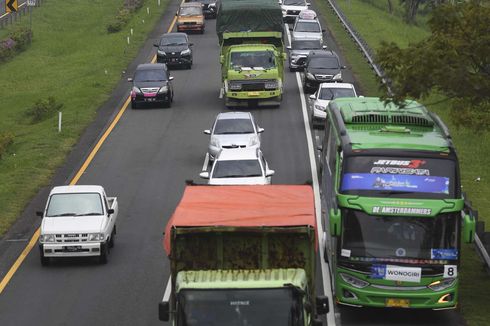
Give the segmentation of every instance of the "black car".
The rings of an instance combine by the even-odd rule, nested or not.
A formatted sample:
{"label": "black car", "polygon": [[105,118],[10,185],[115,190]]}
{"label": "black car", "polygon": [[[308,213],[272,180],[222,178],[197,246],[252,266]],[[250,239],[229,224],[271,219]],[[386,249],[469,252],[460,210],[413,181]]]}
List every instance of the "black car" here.
{"label": "black car", "polygon": [[190,43],[187,34],[183,33],[167,33],[162,36],[158,44],[154,44],[155,47],[157,47],[157,63],[164,63],[168,66],[183,66],[190,69],[193,63],[193,56],[192,49],[193,43]]}
{"label": "black car", "polygon": [[342,82],[342,72],[341,70],[347,67],[340,65],[340,60],[335,52],[328,50],[321,51],[311,51],[306,60],[304,71],[304,88],[306,92],[311,92],[315,91],[320,83],[329,82]]}
{"label": "black car", "polygon": [[185,2],[198,2],[202,4],[203,13],[206,19],[215,18],[216,18],[217,14],[217,0],[185,0]]}
{"label": "black car", "polygon": [[133,109],[137,108],[144,104],[163,104],[170,107],[171,103],[173,100],[173,88],[172,83],[173,77],[169,76],[169,74],[166,65],[161,63],[157,63],[153,64],[142,64],[138,65],[133,78],[128,78],[128,81],[133,83],[133,86],[131,90],[131,103]]}

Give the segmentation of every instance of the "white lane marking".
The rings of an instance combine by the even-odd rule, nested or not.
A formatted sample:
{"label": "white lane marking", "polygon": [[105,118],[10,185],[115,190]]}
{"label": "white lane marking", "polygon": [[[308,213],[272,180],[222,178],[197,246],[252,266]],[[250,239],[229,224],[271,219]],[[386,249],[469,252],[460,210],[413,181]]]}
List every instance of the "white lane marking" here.
{"label": "white lane marking", "polygon": [[202,171],[207,171],[208,166],[209,162],[209,153],[206,153],[204,161],[202,168]]}
{"label": "white lane marking", "polygon": [[221,99],[223,98],[224,94],[224,89],[222,88],[220,88],[220,92],[218,98]]}
{"label": "white lane marking", "polygon": [[162,297],[162,302],[168,302],[170,297],[171,291],[171,277],[167,282],[167,283],[163,298]]}
{"label": "white lane marking", "polygon": [[[309,117],[305,99],[305,95],[302,84],[300,73],[296,72],[295,74],[300,94],[304,125],[306,134],[309,155],[310,165],[312,176],[314,194],[315,204],[315,210],[317,226],[317,239],[323,239],[324,235],[321,212],[321,202],[320,197],[318,176],[316,164],[315,151],[310,129]],[[332,326],[336,326],[336,321],[334,307],[334,302],[332,294],[330,274],[328,265],[324,260],[324,243],[319,243],[320,261],[322,276],[324,294],[329,297],[329,312],[327,315],[327,325]],[[291,36],[287,24],[285,24],[289,43],[291,44]]]}

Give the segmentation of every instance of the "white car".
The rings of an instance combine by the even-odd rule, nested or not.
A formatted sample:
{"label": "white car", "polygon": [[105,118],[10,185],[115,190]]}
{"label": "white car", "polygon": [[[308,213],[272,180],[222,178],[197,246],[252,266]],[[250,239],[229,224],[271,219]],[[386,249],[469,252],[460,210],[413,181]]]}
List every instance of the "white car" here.
{"label": "white car", "polygon": [[204,130],[204,133],[210,135],[210,140],[208,148],[209,157],[211,161],[215,158],[222,149],[245,148],[260,148],[260,134],[265,130],[259,127],[255,121],[253,115],[249,112],[227,112],[218,114],[211,130]]}
{"label": "white car", "polygon": [[271,178],[275,171],[270,170],[261,150],[257,148],[248,148],[244,149],[236,149],[222,150],[213,163],[210,172],[204,171],[200,173],[200,177],[208,180],[208,184],[213,185],[265,185],[271,183]]}
{"label": "white car", "polygon": [[116,197],[107,197],[102,186],[92,185],[71,185],[55,187],[51,190],[44,211],[40,211],[36,214],[42,218],[39,241],[40,256],[42,265],[48,265],[50,258],[63,257],[98,256],[101,263],[107,263],[109,248],[113,247],[116,230],[116,221],[118,214],[118,203]]}
{"label": "white car", "polygon": [[321,83],[317,91],[313,94],[309,96],[310,103],[310,107],[312,112],[312,122],[314,126],[316,122],[323,122],[326,118],[326,109],[330,101],[337,98],[348,97],[356,97],[358,96],[356,91],[354,85],[347,83]]}
{"label": "white car", "polygon": [[310,5],[310,3],[309,3],[304,0],[280,0],[279,3],[280,3],[283,17],[283,19],[286,23],[290,22],[294,22],[296,18],[297,18],[301,11],[307,10]]}
{"label": "white car", "polygon": [[291,37],[295,39],[299,39],[303,38],[308,39],[318,39],[323,45],[323,34],[325,31],[321,26],[319,21],[316,19],[301,19],[297,18],[293,28],[289,29],[293,31]]}

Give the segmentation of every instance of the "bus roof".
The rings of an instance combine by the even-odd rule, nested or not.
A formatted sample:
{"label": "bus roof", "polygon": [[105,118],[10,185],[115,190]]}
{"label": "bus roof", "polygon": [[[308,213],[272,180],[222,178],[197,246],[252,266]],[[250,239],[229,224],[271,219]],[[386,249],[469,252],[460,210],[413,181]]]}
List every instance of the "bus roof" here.
{"label": "bus roof", "polygon": [[330,102],[330,109],[333,113],[332,117],[342,140],[342,146],[350,145],[352,150],[373,149],[393,149],[449,152],[452,147],[452,142],[447,128],[437,115],[430,112],[422,105],[415,101],[406,101],[405,107],[401,108],[392,103],[385,104],[380,98],[371,97],[362,98],[339,98]]}

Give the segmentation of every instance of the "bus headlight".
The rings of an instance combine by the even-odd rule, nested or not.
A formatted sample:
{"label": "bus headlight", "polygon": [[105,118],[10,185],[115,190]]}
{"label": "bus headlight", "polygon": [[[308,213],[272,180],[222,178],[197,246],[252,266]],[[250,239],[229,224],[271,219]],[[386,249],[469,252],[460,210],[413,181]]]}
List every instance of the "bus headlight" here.
{"label": "bus headlight", "polygon": [[450,279],[445,279],[437,281],[434,282],[427,286],[432,290],[435,291],[441,291],[453,286],[456,281],[456,279],[452,278]]}
{"label": "bus headlight", "polygon": [[369,284],[369,283],[365,281],[348,274],[343,273],[339,273],[342,279],[347,283],[357,288],[363,288],[368,286]]}

